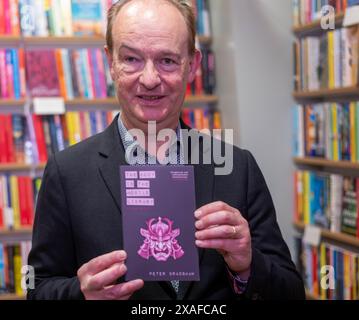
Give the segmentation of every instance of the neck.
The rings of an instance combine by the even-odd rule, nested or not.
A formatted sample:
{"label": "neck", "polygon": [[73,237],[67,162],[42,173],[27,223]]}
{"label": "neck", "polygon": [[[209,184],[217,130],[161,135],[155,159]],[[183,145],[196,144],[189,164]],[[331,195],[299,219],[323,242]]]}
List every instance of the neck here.
{"label": "neck", "polygon": [[158,141],[157,137],[159,132],[164,129],[172,129],[175,134],[179,123],[179,116],[167,119],[159,123],[154,121],[150,121],[145,123],[138,121],[129,121],[125,115],[121,112],[120,116],[123,123],[127,130],[131,130],[134,129],[139,130],[139,134],[135,136],[137,140],[140,145],[147,153],[155,156],[158,155],[161,157],[163,152],[159,152],[159,150],[164,150],[169,147],[171,143],[171,139],[167,139],[164,141]]}

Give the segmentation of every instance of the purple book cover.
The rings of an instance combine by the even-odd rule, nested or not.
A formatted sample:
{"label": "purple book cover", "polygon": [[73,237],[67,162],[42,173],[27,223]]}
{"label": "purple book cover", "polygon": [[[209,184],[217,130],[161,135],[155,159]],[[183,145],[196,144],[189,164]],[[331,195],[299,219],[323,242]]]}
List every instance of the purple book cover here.
{"label": "purple book cover", "polygon": [[195,194],[193,166],[172,166],[153,165],[149,166],[120,166],[124,248],[128,256],[126,263],[127,271],[125,279],[130,280],[139,278],[148,281],[167,281],[171,280],[190,281],[199,281],[199,264],[197,247],[195,245]]}
{"label": "purple book cover", "polygon": [[60,90],[58,74],[55,55],[55,50],[26,50],[26,72],[27,80],[31,96],[34,97],[47,97],[60,96]]}

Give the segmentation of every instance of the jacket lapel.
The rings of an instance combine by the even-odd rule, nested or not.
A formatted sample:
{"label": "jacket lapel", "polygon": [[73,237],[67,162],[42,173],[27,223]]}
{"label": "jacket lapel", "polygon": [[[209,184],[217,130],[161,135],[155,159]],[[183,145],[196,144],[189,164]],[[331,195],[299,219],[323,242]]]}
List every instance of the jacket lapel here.
{"label": "jacket lapel", "polygon": [[112,123],[103,133],[103,140],[99,150],[99,170],[102,177],[106,186],[117,206],[120,212],[121,210],[121,195],[120,176],[119,169],[120,165],[126,165],[125,153],[123,145],[121,141],[120,135],[118,131],[117,123],[118,119],[118,114]]}

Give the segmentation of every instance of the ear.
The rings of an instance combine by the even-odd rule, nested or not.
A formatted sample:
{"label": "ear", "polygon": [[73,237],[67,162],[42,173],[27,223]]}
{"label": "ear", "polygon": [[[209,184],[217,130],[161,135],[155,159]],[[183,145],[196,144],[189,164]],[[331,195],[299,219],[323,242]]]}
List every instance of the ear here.
{"label": "ear", "polygon": [[193,82],[196,76],[196,73],[198,69],[201,65],[202,57],[201,51],[197,49],[196,50],[194,54],[190,59],[190,68],[188,76],[188,83],[189,83]]}
{"label": "ear", "polygon": [[115,74],[113,68],[113,56],[109,49],[107,45],[105,45],[104,48],[106,55],[107,61],[110,69],[110,73],[113,81],[115,80]]}

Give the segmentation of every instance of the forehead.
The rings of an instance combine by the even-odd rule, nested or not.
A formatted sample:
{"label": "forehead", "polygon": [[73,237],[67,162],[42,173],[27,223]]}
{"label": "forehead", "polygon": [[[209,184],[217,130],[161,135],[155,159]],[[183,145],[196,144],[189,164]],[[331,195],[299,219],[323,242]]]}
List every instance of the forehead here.
{"label": "forehead", "polygon": [[159,0],[139,1],[134,0],[124,6],[115,18],[112,33],[115,47],[119,46],[123,43],[133,45],[138,48],[145,48],[148,50],[154,49],[171,50],[182,52],[187,49],[188,31],[184,18],[179,10],[172,5],[164,1]]}

